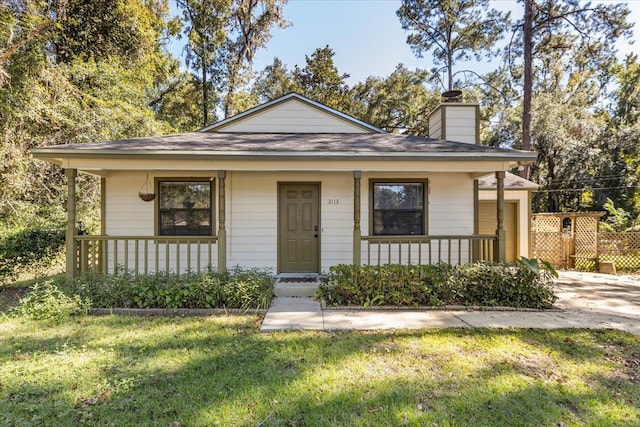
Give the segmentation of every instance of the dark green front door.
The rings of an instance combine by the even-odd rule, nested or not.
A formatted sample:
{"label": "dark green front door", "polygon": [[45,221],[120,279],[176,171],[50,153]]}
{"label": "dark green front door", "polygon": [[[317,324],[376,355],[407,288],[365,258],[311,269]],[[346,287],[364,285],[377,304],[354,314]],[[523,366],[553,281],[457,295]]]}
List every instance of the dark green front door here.
{"label": "dark green front door", "polygon": [[304,272],[315,273],[319,272],[319,184],[308,184],[280,183],[279,188],[279,242],[278,246],[279,272],[288,273],[299,273]]}

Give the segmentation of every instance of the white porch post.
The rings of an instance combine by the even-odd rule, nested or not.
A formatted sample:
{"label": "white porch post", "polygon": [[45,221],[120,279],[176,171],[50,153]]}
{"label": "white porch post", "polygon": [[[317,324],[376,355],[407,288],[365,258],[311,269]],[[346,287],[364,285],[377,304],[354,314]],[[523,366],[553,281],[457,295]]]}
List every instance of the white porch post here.
{"label": "white porch post", "polygon": [[353,265],[361,265],[361,231],[360,227],[361,217],[361,171],[353,171],[354,185],[354,219],[353,242]]}
{"label": "white porch post", "polygon": [[218,264],[217,269],[221,272],[225,272],[227,267],[226,256],[226,239],[225,216],[225,185],[226,171],[220,170],[217,175],[218,179],[218,233],[217,237],[218,255]]}
{"label": "white porch post", "polygon": [[65,169],[64,173],[67,178],[67,191],[68,195],[67,206],[66,248],[66,279],[69,281],[73,280],[77,275],[77,246],[75,238],[76,236],[76,187],[77,169]]}
{"label": "white porch post", "polygon": [[496,176],[497,200],[497,227],[496,231],[497,239],[497,247],[494,252],[494,261],[502,263],[506,261],[506,233],[504,227],[504,185],[505,171],[496,171],[495,176]]}

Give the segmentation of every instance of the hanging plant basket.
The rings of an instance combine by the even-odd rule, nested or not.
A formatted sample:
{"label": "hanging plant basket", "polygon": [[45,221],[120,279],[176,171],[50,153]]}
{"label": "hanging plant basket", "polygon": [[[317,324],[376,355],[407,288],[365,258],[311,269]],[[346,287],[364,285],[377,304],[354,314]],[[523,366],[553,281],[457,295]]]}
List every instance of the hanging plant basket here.
{"label": "hanging plant basket", "polygon": [[144,202],[149,202],[155,199],[155,194],[153,191],[153,187],[149,181],[149,179],[148,174],[147,174],[145,182],[141,188],[138,194],[141,200],[146,201]]}
{"label": "hanging plant basket", "polygon": [[141,192],[138,194],[140,198],[141,199],[146,202],[149,202],[155,199],[155,194],[153,193],[141,193]]}

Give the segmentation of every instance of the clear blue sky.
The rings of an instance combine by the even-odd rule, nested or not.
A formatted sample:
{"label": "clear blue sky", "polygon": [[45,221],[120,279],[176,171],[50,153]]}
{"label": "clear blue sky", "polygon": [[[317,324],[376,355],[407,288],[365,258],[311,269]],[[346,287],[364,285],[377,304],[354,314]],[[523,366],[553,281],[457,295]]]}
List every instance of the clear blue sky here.
{"label": "clear blue sky", "polygon": [[[272,31],[273,36],[266,48],[257,53],[253,67],[255,71],[260,71],[273,62],[273,58],[277,56],[291,69],[296,65],[305,66],[305,55],[309,55],[317,48],[329,45],[335,52],[334,61],[340,73],[348,73],[352,77],[347,81],[350,85],[363,80],[372,75],[384,77],[392,73],[398,63],[402,63],[412,69],[416,67],[430,69],[433,65],[428,57],[417,59],[406,43],[407,33],[403,30],[395,13],[400,5],[400,0],[290,0],[284,9],[285,16],[293,25],[284,29],[276,29]],[[514,0],[493,0],[494,7],[512,11],[512,16],[515,20],[522,15],[522,6]],[[632,11],[629,22],[640,22],[640,0],[627,1]],[[640,51],[638,44],[631,46],[625,43],[619,45],[620,52]],[[172,51],[177,55],[180,51],[180,46],[173,46]],[[481,71],[487,71],[492,68],[492,64],[486,64]],[[605,1],[607,4],[615,0]]]}

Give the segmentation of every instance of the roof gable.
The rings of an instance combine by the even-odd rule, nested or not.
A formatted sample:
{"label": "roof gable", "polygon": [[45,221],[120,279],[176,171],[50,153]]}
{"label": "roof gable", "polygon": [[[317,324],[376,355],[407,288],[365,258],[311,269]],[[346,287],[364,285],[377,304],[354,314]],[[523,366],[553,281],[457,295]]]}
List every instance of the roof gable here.
{"label": "roof gable", "polygon": [[386,133],[382,130],[296,93],[290,93],[275,100],[266,103],[201,129],[197,132],[229,132],[274,133],[344,133],[348,134],[363,133]]}

